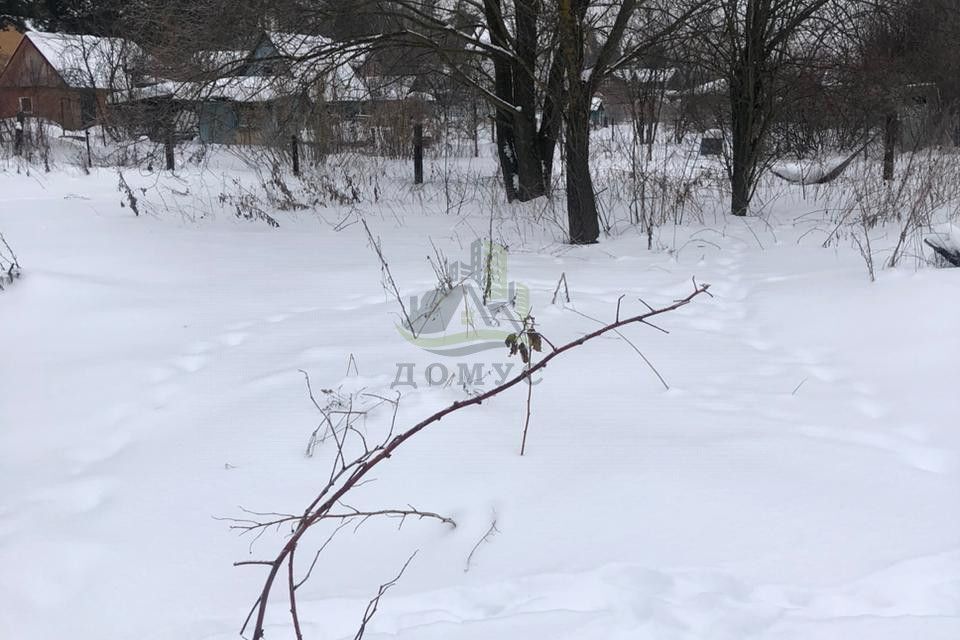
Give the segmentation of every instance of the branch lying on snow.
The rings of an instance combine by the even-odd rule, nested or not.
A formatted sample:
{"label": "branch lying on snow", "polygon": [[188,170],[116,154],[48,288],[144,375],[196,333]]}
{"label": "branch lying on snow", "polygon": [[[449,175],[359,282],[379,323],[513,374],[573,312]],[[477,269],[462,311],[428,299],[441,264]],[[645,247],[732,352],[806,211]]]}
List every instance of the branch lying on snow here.
{"label": "branch lying on snow", "polygon": [[780,169],[772,168],[770,172],[782,179],[794,184],[807,185],[813,185],[826,184],[833,181],[839,177],[860,153],[869,146],[873,139],[872,137],[857,149],[848,157],[827,170],[822,169],[818,171],[802,172],[798,174]]}
{"label": "branch lying on snow", "polygon": [[960,229],[952,225],[946,225],[946,228],[940,233],[928,237],[924,239],[924,243],[933,249],[935,253],[951,265],[955,267],[960,267]]}
{"label": "branch lying on snow", "polygon": [[[360,510],[341,502],[340,504],[346,511],[342,513],[329,513],[324,515],[322,519],[350,521],[357,519],[361,520],[354,527],[355,531],[371,518],[381,516],[400,520],[398,528],[402,527],[403,523],[407,518],[422,519],[434,519],[455,528],[457,523],[452,519],[433,512],[419,510],[411,505],[406,509]],[[302,517],[297,515],[266,512],[254,512],[241,507],[242,511],[255,517],[273,517],[269,520],[258,520],[250,518],[213,518],[230,523],[229,528],[243,533],[256,532],[265,529],[299,521]]]}
{"label": "branch lying on snow", "polygon": [[[709,284],[698,284],[694,278],[692,292],[668,305],[658,308],[650,308],[644,313],[621,319],[618,314],[614,321],[559,347],[551,345],[552,350],[536,363],[529,362],[520,374],[481,394],[455,402],[425,418],[404,431],[394,433],[398,401],[386,400],[395,406],[388,434],[378,445],[370,446],[361,432],[348,424],[340,433],[334,432],[337,449],[328,481],[299,517],[289,514],[263,514],[271,519],[264,522],[236,521],[241,528],[263,532],[269,527],[289,524],[293,530],[273,560],[238,561],[237,565],[262,565],[270,568],[263,585],[241,629],[241,635],[254,620],[253,640],[263,640],[269,597],[282,568],[286,563],[288,571],[287,585],[290,614],[298,640],[302,639],[296,604],[296,589],[305,581],[316,562],[316,556],[305,578],[297,582],[294,575],[294,555],[298,545],[308,531],[321,522],[386,515],[437,519],[453,527],[454,521],[434,513],[408,510],[361,511],[344,506],[343,498],[353,489],[361,485],[373,469],[393,455],[402,445],[424,429],[467,407],[480,404],[527,380],[561,355],[597,338],[631,324],[649,324],[651,318],[680,309],[702,294],[708,294]],[[382,594],[395,580],[383,586],[369,607],[358,636],[359,639]],[[359,453],[353,457],[346,452],[348,433],[356,433],[356,440],[349,444],[359,447]],[[334,512],[339,508],[349,509],[345,514]]]}

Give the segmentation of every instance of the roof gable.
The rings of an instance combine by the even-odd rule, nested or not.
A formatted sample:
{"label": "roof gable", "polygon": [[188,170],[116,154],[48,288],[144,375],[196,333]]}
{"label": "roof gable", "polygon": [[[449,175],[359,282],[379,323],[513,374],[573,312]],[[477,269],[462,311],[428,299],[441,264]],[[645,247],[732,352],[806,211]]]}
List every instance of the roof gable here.
{"label": "roof gable", "polygon": [[11,55],[5,66],[0,72],[0,86],[7,87],[64,87],[66,84],[55,69],[48,61],[41,52],[28,38],[24,37]]}

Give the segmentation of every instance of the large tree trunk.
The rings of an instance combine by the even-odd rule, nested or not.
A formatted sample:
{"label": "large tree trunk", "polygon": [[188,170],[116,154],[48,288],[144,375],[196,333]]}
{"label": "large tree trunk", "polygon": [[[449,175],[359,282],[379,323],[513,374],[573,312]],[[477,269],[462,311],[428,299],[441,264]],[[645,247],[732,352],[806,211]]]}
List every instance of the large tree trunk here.
{"label": "large tree trunk", "polygon": [[543,176],[546,189],[550,190],[552,179],[553,161],[562,123],[563,86],[564,74],[563,57],[559,55],[554,55],[549,73],[543,105],[540,128],[538,136],[541,160],[543,167]]}
{"label": "large tree trunk", "polygon": [[599,237],[599,219],[589,162],[590,125],[589,120],[590,96],[581,82],[578,90],[572,91],[568,103],[568,110],[565,140],[566,180],[566,195],[570,240],[571,244],[589,244],[597,242]]}
{"label": "large tree trunk", "polygon": [[561,37],[561,54],[563,58],[567,85],[564,144],[566,176],[566,194],[569,228],[569,241],[573,244],[588,244],[597,242],[599,237],[599,220],[589,163],[590,109],[592,96],[591,83],[583,78],[584,74],[585,20],[588,4],[587,0],[559,0],[559,22]]}
{"label": "large tree trunk", "polygon": [[748,213],[753,187],[753,175],[757,160],[756,155],[758,151],[753,143],[755,139],[755,122],[753,110],[753,98],[746,82],[734,82],[732,86],[731,99],[731,154],[729,167],[731,186],[731,213],[736,216],[744,216]]}
{"label": "large tree trunk", "polygon": [[507,200],[529,201],[546,193],[536,125],[536,89],[534,72],[536,60],[537,26],[539,3],[534,0],[525,0],[516,4],[516,35],[513,39],[506,31],[502,18],[503,14],[500,0],[484,0],[484,8],[490,31],[491,43],[505,50],[515,47],[516,57],[494,56],[494,93],[501,103],[496,105],[496,135],[498,154]]}
{"label": "large tree trunk", "polygon": [[526,77],[525,72],[505,63],[496,62],[494,66],[495,86],[496,95],[507,103],[516,105],[520,110],[496,106],[495,131],[498,156],[508,201],[518,200],[523,202],[545,195],[547,181],[544,175],[544,164],[541,154],[541,138],[536,125],[536,97],[533,79]]}
{"label": "large tree trunk", "polygon": [[545,195],[546,191],[535,119],[526,117],[527,109],[522,112],[514,115],[514,149],[516,157],[517,174],[518,178],[517,199],[523,202]]}
{"label": "large tree trunk", "polygon": [[[494,129],[498,158],[504,185],[507,201],[512,203],[517,197],[517,165],[514,140],[513,113],[503,104],[495,104]],[[498,56],[493,58],[494,76],[493,94],[506,104],[512,104],[513,92],[512,68],[507,59]],[[484,10],[487,22],[490,27],[490,37],[493,44],[501,47],[505,46],[509,36],[501,28],[500,16],[503,14],[500,0],[484,0]]]}
{"label": "large tree trunk", "polygon": [[747,97],[741,96],[732,100],[731,119],[731,146],[730,169],[731,193],[731,214],[737,216],[746,216],[748,212],[753,189],[753,179],[754,169],[757,160],[756,155],[758,151],[753,143],[755,136],[753,129],[755,124],[751,107],[742,103],[747,101]]}
{"label": "large tree trunk", "polygon": [[511,101],[517,108],[513,115],[518,181],[517,198],[522,201],[528,201],[546,194],[537,127],[537,103],[536,72],[538,28],[540,0],[515,0],[516,33],[515,38],[516,55],[512,68],[513,94]]}
{"label": "large tree trunk", "polygon": [[737,216],[746,216],[749,210],[752,187],[747,157],[750,151],[743,149],[743,145],[739,145],[734,148],[733,153],[731,172],[731,214]]}
{"label": "large tree trunk", "polygon": [[746,216],[754,191],[763,140],[764,119],[770,117],[768,99],[760,77],[759,62],[756,58],[756,52],[762,46],[753,40],[760,34],[752,31],[745,35],[746,43],[739,62],[730,77],[731,153],[729,168],[731,187],[731,214],[737,216]]}
{"label": "large tree trunk", "polygon": [[[497,106],[495,113],[495,135],[498,158],[505,189],[507,201],[511,202],[517,199],[517,175],[518,171],[513,122],[512,114],[502,107]],[[495,83],[495,91],[499,97],[506,93],[512,94],[509,66],[498,61],[494,63]]]}

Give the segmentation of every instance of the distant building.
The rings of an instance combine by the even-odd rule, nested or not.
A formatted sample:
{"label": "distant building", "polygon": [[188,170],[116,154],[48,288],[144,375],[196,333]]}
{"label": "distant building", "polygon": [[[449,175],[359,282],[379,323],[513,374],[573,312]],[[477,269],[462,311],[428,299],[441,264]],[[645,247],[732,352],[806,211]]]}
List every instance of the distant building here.
{"label": "distant building", "polygon": [[667,95],[682,88],[682,76],[676,68],[651,68],[639,66],[630,66],[616,72],[604,80],[598,92],[602,99],[601,105],[604,111],[601,117],[614,122],[622,122],[637,119],[649,122],[658,120]]}
{"label": "distant building", "polygon": [[289,135],[301,132],[325,113],[355,113],[368,95],[365,85],[354,72],[342,45],[321,36],[265,31],[251,51],[202,51],[195,54],[189,65],[176,77],[138,88],[122,98],[123,108],[128,110],[137,105],[146,109],[146,121],[160,122],[171,117],[169,112],[192,112],[196,120],[196,129],[201,142],[225,144],[266,144],[287,141]]}
{"label": "distant building", "polygon": [[135,46],[123,39],[80,35],[72,35],[31,31],[24,34],[0,75],[0,118],[9,118],[21,113],[55,122],[68,130],[84,129],[105,119],[109,94],[130,88],[127,60],[134,54]]}

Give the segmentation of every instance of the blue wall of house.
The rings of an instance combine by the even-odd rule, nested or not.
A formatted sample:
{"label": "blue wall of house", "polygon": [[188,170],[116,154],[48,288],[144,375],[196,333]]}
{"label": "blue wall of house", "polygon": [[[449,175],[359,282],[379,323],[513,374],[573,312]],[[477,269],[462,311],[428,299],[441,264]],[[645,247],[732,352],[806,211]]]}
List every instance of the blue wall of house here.
{"label": "blue wall of house", "polygon": [[239,118],[235,107],[232,103],[224,101],[209,101],[201,104],[199,109],[198,118],[199,135],[201,142],[208,143],[230,144],[234,142],[236,131],[239,125]]}

